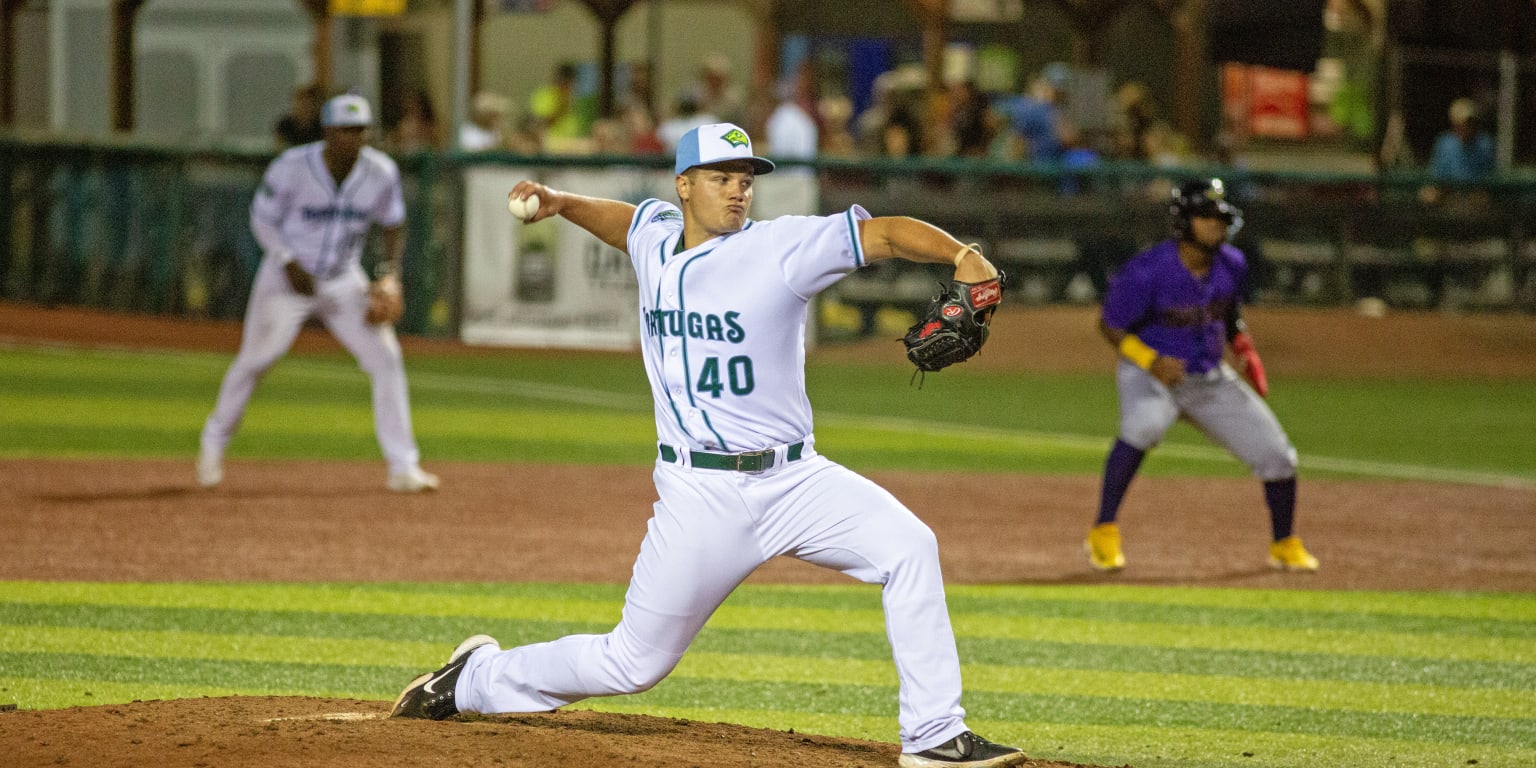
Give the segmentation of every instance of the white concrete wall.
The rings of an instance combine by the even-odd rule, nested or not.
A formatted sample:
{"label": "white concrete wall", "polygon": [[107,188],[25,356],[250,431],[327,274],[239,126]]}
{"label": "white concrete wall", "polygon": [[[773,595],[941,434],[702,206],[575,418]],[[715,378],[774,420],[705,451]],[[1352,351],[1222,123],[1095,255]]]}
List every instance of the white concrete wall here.
{"label": "white concrete wall", "polygon": [[[136,32],[136,137],[145,141],[260,149],[271,146],[272,124],[288,109],[292,88],[312,79],[312,24],[296,0],[149,0],[138,14]],[[39,126],[65,137],[104,138],[110,134],[110,0],[51,0],[46,9],[46,37],[20,45],[19,96],[27,98],[17,116],[46,115]],[[650,2],[636,6],[618,25],[616,56],[619,63],[657,57],[657,108],[666,114],[679,93],[693,81],[699,61],[708,53],[721,53],[731,60],[734,79],[745,87],[751,71],[755,29],[750,16],[736,2],[673,0],[659,4],[660,23],[653,38]],[[544,14],[506,14],[491,10],[482,28],[482,87],[508,96],[518,112],[525,108],[533,91],[548,81],[558,62],[600,63],[600,26],[580,2],[565,0]],[[335,19],[332,83],[337,88],[355,87],[375,102],[380,94],[377,36],[380,28],[419,29],[430,44],[427,76],[443,116],[449,115],[452,63],[452,6],[396,19]]]}
{"label": "white concrete wall", "polygon": [[[136,32],[136,137],[152,141],[261,147],[271,145],[272,124],[287,110],[292,87],[311,79],[311,25],[307,16],[293,0],[153,0],[138,13]],[[110,0],[53,0],[49,5],[49,31],[47,48],[49,129],[66,136],[101,138],[110,133]]]}

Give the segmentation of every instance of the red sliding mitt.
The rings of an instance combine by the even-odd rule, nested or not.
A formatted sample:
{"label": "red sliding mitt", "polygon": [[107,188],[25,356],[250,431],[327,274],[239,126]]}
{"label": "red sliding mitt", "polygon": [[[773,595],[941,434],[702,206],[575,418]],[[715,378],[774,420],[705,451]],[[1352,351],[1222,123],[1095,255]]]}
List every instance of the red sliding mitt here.
{"label": "red sliding mitt", "polygon": [[1266,397],[1269,389],[1264,366],[1262,361],[1254,347],[1251,337],[1246,332],[1235,335],[1231,342],[1231,347],[1236,356],[1243,364],[1242,372],[1253,388],[1262,397]]}

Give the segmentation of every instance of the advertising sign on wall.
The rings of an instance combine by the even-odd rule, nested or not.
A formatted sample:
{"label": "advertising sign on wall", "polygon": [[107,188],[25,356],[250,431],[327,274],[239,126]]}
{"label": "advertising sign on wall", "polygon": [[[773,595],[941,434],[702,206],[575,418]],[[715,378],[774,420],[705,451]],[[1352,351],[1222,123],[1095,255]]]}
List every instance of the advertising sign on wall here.
{"label": "advertising sign on wall", "polygon": [[532,169],[497,166],[471,168],[466,172],[465,233],[461,337],[466,343],[509,346],[611,349],[633,349],[639,340],[637,285],[628,257],[559,216],[526,225],[508,214],[505,194],[521,179],[540,178],[552,187],[579,194],[637,202],[653,196],[671,195],[671,175],[664,172],[637,169],[567,170],[539,175]]}

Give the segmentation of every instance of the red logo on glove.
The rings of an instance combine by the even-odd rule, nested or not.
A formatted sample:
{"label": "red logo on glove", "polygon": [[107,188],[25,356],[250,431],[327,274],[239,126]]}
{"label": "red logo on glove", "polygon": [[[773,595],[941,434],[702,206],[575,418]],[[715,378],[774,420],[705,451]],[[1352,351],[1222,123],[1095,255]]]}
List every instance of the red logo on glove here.
{"label": "red logo on glove", "polygon": [[942,308],[942,313],[945,317],[952,318],[960,316],[964,311],[963,307],[956,305],[949,305]]}
{"label": "red logo on glove", "polygon": [[971,304],[978,309],[998,304],[1001,298],[1001,282],[995,279],[982,283],[969,286]]}

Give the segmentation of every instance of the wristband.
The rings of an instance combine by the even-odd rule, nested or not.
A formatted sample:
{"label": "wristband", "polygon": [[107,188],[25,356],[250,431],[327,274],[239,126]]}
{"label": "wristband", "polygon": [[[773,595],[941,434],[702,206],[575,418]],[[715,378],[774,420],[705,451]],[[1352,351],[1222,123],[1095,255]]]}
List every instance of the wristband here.
{"label": "wristband", "polygon": [[955,266],[958,268],[962,260],[967,253],[974,252],[981,255],[980,245],[977,243],[971,243],[962,246],[962,248],[957,251],[952,260]]}
{"label": "wristband", "polygon": [[1120,342],[1117,348],[1120,354],[1142,369],[1149,370],[1158,355],[1156,351],[1144,343],[1139,337],[1134,334],[1127,333]]}

